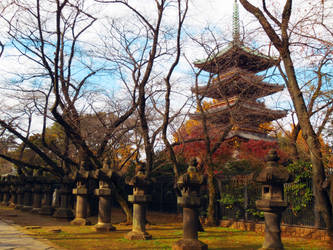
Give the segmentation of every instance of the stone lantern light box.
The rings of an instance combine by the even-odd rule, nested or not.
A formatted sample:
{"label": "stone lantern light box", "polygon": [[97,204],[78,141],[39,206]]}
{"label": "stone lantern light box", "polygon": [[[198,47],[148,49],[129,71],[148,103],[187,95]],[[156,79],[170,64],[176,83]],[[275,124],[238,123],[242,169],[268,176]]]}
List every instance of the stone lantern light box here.
{"label": "stone lantern light box", "polygon": [[267,211],[274,207],[287,207],[288,203],[284,199],[284,183],[291,182],[293,179],[293,177],[285,167],[279,166],[278,162],[279,158],[275,149],[269,152],[269,153],[266,159],[267,161],[267,166],[258,174],[254,178],[255,182],[262,183],[262,199],[257,201],[256,204],[258,208],[264,210],[262,211]]}

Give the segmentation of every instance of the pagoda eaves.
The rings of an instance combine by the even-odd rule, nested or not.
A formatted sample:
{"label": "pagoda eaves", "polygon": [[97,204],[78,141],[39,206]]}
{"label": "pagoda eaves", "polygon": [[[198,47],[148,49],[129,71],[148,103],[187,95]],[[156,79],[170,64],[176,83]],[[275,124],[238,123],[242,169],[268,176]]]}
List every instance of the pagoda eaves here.
{"label": "pagoda eaves", "polygon": [[247,70],[251,72],[256,73],[263,71],[279,63],[278,59],[267,56],[257,50],[251,49],[241,44],[232,42],[231,44],[224,49],[208,58],[203,60],[199,60],[193,63],[195,66],[205,71],[212,73],[217,74],[228,69],[232,67],[236,67]]}
{"label": "pagoda eaves", "polygon": [[271,84],[263,81],[263,77],[255,75],[252,73],[245,70],[241,70],[236,68],[232,68],[232,69],[225,73],[219,75],[215,78],[212,81],[209,85],[203,86],[198,87],[198,91],[193,86],[192,92],[199,94],[199,95],[215,99],[222,99],[234,96],[241,96],[245,98],[258,98],[270,95],[283,90],[284,86],[276,84]]}
{"label": "pagoda eaves", "polygon": [[[252,126],[256,126],[260,124],[272,121],[286,116],[287,111],[279,110],[273,110],[266,108],[263,103],[254,102],[238,101],[235,101],[226,103],[223,101],[222,105],[216,104],[205,111],[205,115],[208,120],[212,123],[219,124],[227,124],[231,122],[231,121],[236,124],[252,124]],[[199,113],[195,113],[190,115],[191,119],[198,120],[202,120],[202,115]]]}

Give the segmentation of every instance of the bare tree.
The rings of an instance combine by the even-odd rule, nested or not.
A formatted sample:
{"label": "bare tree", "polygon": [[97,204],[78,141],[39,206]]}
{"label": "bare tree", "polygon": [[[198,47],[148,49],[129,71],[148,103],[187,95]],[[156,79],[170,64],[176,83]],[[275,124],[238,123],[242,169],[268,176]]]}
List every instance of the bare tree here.
{"label": "bare tree", "polygon": [[[138,88],[137,96],[138,102],[137,110],[138,124],[139,131],[143,140],[144,158],[146,162],[146,174],[150,175],[153,166],[157,142],[161,135],[164,142],[169,152],[170,157],[174,164],[174,171],[176,178],[178,175],[177,161],[174,153],[168,138],[168,129],[169,125],[180,111],[172,112],[170,97],[173,93],[173,74],[179,62],[181,54],[181,39],[183,24],[187,13],[188,5],[188,1],[168,0],[153,1],[149,4],[150,10],[150,14],[127,1],[106,1],[98,0],[97,2],[113,4],[118,4],[129,10],[131,14],[130,18],[126,17],[123,24],[113,20],[109,21],[109,40],[114,44],[105,43],[106,54],[101,56],[109,58],[117,65],[119,75],[119,79],[125,83],[127,88]],[[176,14],[174,19],[168,19],[168,11],[172,11]]]}
{"label": "bare tree", "polygon": [[[283,66],[285,74],[287,87],[291,97],[297,115],[298,121],[302,130],[302,134],[310,150],[310,156],[313,168],[313,187],[315,199],[315,211],[322,215],[330,232],[333,230],[332,219],[332,207],[327,194],[322,188],[322,184],[325,179],[324,165],[322,159],[322,155],[320,149],[320,143],[317,135],[310,121],[310,113],[307,108],[304,97],[299,85],[293,58],[291,53],[292,49],[291,46],[293,30],[291,27],[290,22],[293,8],[292,4],[293,0],[286,0],[281,15],[281,20],[270,12],[266,5],[266,1],[263,0],[263,9],[258,8],[246,0],[240,0],[241,3],[246,10],[255,16],[264,30],[270,40],[279,53]],[[329,20],[321,20],[324,23]]]}
{"label": "bare tree", "polygon": [[[96,63],[98,58],[89,53],[94,45],[85,37],[97,20],[92,14],[88,12],[87,1],[43,1],[37,0],[33,2],[9,1],[6,12],[2,15],[2,20],[7,26],[7,36],[18,53],[18,58],[23,58],[31,65],[29,69],[20,73],[15,91],[23,93],[30,93],[35,104],[36,112],[42,116],[42,137],[43,149],[29,139],[29,132],[19,129],[14,123],[7,119],[0,119],[1,126],[21,140],[25,145],[38,154],[45,163],[45,169],[50,171],[59,176],[67,175],[74,169],[79,167],[84,160],[89,169],[102,168],[105,151],[109,149],[109,145],[114,142],[116,130],[126,121],[135,110],[138,104],[134,94],[124,107],[106,123],[104,118],[97,120],[104,129],[105,133],[99,142],[98,146],[89,144],[89,139],[85,134],[82,125],[82,115],[86,112],[94,113],[98,117],[100,103],[89,104],[89,99],[94,92],[96,96],[101,96],[102,92],[97,93],[94,84],[98,79],[93,80],[100,72],[104,71],[106,66],[101,63]],[[65,133],[64,144],[59,147],[47,142],[46,135],[47,126],[51,120],[61,125]],[[127,213],[129,221],[131,216],[126,200],[116,191],[116,198]],[[71,145],[75,148],[76,155],[70,155],[68,150]],[[56,158],[52,158],[45,152],[51,151]],[[27,162],[22,162],[23,165],[28,166]],[[109,108],[108,113],[112,112]]]}

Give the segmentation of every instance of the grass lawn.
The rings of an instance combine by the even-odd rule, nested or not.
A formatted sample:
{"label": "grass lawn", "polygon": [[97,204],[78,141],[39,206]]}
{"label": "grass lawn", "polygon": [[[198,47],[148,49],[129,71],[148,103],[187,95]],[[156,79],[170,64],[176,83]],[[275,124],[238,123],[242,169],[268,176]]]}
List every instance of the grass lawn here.
{"label": "grass lawn", "polygon": [[[10,220],[20,226],[19,228],[34,238],[47,239],[55,245],[67,249],[146,249],[171,249],[172,244],[176,241],[182,238],[182,226],[179,221],[179,217],[169,215],[161,214],[148,213],[148,218],[154,224],[147,226],[147,231],[153,236],[152,240],[145,241],[141,240],[137,241],[131,241],[124,238],[124,235],[131,230],[131,226],[120,224],[117,220],[121,215],[121,213],[113,213],[112,218],[115,222],[116,231],[105,233],[98,233],[94,230],[94,226],[73,226],[65,221],[60,221],[50,217],[36,215],[2,207],[0,210],[0,218]],[[256,249],[260,248],[263,241],[263,236],[253,232],[246,232],[227,228],[215,227],[206,227],[204,232],[199,232],[199,240],[207,244],[210,249]],[[286,249],[331,249],[327,242],[297,238],[281,238]],[[157,223],[160,219],[161,223]]]}

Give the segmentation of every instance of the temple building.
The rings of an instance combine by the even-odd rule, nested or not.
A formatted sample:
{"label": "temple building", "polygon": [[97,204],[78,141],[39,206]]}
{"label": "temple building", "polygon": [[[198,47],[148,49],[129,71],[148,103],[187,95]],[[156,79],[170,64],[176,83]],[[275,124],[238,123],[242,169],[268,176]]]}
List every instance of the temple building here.
{"label": "temple building", "polygon": [[[233,20],[233,41],[218,53],[206,59],[194,62],[195,66],[213,75],[213,79],[207,85],[196,88],[192,88],[192,91],[200,96],[214,99],[214,103],[205,109],[205,115],[210,125],[222,129],[232,123],[232,128],[226,139],[239,138],[247,140],[253,139],[257,140],[274,141],[275,139],[267,135],[267,131],[261,128],[260,125],[286,116],[287,111],[274,110],[267,108],[264,103],[257,100],[283,90],[283,86],[269,83],[264,81],[264,77],[256,74],[278,64],[278,60],[263,54],[256,50],[247,47],[240,41],[239,14],[237,0],[235,0]],[[191,115],[192,119],[198,120],[202,119],[202,114],[196,113]]]}

